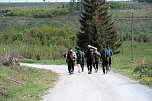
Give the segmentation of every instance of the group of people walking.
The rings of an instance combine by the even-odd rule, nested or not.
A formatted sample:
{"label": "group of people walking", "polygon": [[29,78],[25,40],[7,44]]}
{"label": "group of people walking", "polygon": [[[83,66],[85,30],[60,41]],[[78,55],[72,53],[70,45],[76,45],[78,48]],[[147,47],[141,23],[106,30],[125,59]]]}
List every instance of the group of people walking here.
{"label": "group of people walking", "polygon": [[73,48],[69,48],[67,53],[65,55],[66,60],[68,67],[68,71],[70,75],[74,73],[74,69],[75,63],[77,64],[78,68],[78,72],[79,74],[82,70],[82,72],[84,71],[84,67],[85,59],[86,59],[87,68],[88,70],[88,74],[91,74],[92,72],[92,68],[94,68],[96,73],[97,72],[98,72],[99,63],[101,63],[102,64],[103,74],[105,74],[110,70],[111,66],[111,57],[113,54],[112,50],[107,46],[103,47],[103,49],[101,51],[95,47],[94,47],[90,45],[88,45],[88,50],[86,52],[82,52],[84,51],[80,50],[80,48],[76,48],[76,49],[75,53],[72,49]]}

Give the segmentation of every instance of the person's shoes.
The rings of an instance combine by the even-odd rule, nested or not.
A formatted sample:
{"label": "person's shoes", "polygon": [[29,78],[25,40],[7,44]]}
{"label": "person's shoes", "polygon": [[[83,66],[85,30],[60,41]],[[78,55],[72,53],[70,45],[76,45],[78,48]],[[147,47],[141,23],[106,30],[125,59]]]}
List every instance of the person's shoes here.
{"label": "person's shoes", "polygon": [[89,71],[88,74],[91,74],[93,72]]}
{"label": "person's shoes", "polygon": [[77,72],[80,73],[80,71]]}
{"label": "person's shoes", "polygon": [[97,73],[98,70],[93,71],[96,73]]}
{"label": "person's shoes", "polygon": [[68,74],[71,75],[71,72]]}

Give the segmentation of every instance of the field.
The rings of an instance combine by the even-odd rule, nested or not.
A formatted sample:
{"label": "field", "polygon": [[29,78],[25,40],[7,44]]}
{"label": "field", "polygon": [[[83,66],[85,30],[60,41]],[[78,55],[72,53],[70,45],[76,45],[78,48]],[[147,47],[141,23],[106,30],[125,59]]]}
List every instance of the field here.
{"label": "field", "polygon": [[48,88],[53,87],[54,83],[55,82],[56,82],[58,78],[57,74],[50,71],[38,69],[26,67],[8,67],[0,66],[0,100],[3,101],[37,101],[41,99],[41,97],[45,92]]}
{"label": "field", "polygon": [[[80,27],[79,18],[80,12],[77,10],[72,13],[69,10],[68,3],[9,3],[0,3],[0,56],[5,59],[5,55],[14,55],[20,58],[20,62],[40,63],[49,64],[65,64],[65,59],[64,61],[63,55],[69,47],[75,48],[77,39],[76,35],[78,32]],[[120,3],[120,5],[111,6],[111,9],[109,9],[109,14],[112,14],[113,16],[118,34],[118,36],[122,39],[123,43],[119,49],[120,53],[113,56],[113,65],[112,69],[113,71],[121,73],[139,81],[143,84],[152,85],[152,75],[151,77],[152,71],[151,67],[152,59],[152,20],[146,18],[152,18],[152,9],[151,4],[145,4],[143,3],[130,5],[130,3],[126,3],[124,4]],[[134,41],[134,61],[131,60],[131,42],[130,44],[131,36],[131,25],[133,29]],[[10,71],[18,71],[19,68],[16,70],[9,68],[0,67],[2,68],[0,73],[4,75],[3,72],[7,74]],[[139,17],[143,19],[140,20],[133,20],[133,25],[131,22],[131,12],[133,12],[133,16],[137,18]],[[138,68],[138,73],[143,67],[146,68],[146,73],[144,69],[141,74],[135,73]],[[2,75],[0,80],[6,80]],[[123,20],[119,18],[128,18]],[[18,96],[13,99],[17,100]],[[4,51],[5,48],[8,51]],[[27,71],[31,71],[28,68]],[[10,94],[14,94],[11,91]],[[13,79],[18,79],[17,77]],[[26,97],[29,96],[25,94]],[[133,7],[133,9],[130,8]]]}
{"label": "field", "polygon": [[0,10],[16,9],[29,9],[44,8],[51,8],[62,7],[64,5],[65,6],[69,3],[0,3]]}
{"label": "field", "polygon": [[[149,77],[145,76],[143,75],[146,75],[147,74],[142,75],[144,76],[143,77],[135,74],[134,73],[135,68],[141,68],[143,64],[144,66],[145,64],[149,66],[149,68],[152,68],[151,64],[152,62],[152,43],[139,43],[135,42],[134,45],[134,61],[132,61],[131,49],[130,45],[131,47],[131,42],[124,42],[122,46],[120,50],[121,50],[121,53],[119,54],[114,55],[113,58],[113,65],[112,67],[115,72],[118,72],[124,75],[128,76],[132,78],[140,81],[140,83],[145,84],[151,85],[152,83],[152,72],[150,69],[149,72],[151,72],[151,74],[149,74]],[[149,79],[144,79],[147,78]]]}

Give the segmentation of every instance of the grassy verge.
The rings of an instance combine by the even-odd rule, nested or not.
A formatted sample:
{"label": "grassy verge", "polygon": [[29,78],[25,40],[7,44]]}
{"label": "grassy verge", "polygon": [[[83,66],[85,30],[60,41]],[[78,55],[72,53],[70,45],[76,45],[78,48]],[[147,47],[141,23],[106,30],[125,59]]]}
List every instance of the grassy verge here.
{"label": "grassy verge", "polygon": [[57,74],[50,71],[42,70],[34,68],[24,67],[8,67],[0,66],[0,97],[1,101],[37,101],[41,99],[41,97],[49,87],[53,87],[54,83],[57,79],[58,78]]}
{"label": "grassy verge", "polygon": [[[151,86],[152,86],[152,78],[151,76],[152,72],[152,68],[150,64],[152,63],[152,43],[134,43],[134,61],[132,61],[131,54],[130,42],[126,42],[124,43],[123,44],[123,45],[121,49],[121,54],[114,55],[113,58],[113,71],[118,72],[122,74],[130,77],[134,79],[139,81],[140,83],[145,84]],[[142,64],[143,66],[143,62],[144,60],[144,65],[146,65],[145,69],[146,71],[146,68],[150,68],[149,69],[147,72],[142,70],[142,72],[141,71],[140,75],[138,74],[139,72],[137,73],[132,72],[138,69],[137,68],[140,70],[142,69],[139,69],[143,67]],[[143,74],[141,74],[143,72],[145,73]],[[148,67],[147,66],[148,64]]]}

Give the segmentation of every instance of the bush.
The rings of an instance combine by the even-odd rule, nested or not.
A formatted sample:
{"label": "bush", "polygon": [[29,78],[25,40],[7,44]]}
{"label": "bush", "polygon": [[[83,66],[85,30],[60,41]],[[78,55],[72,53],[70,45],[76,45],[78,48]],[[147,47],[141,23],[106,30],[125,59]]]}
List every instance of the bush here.
{"label": "bush", "polygon": [[58,59],[64,57],[62,56],[66,49],[66,48],[74,46],[76,46],[76,30],[64,28],[59,27],[45,26],[41,26],[37,27],[34,27],[23,30],[25,31],[17,32],[10,32],[0,33],[0,42],[4,44],[1,46],[1,50],[2,49],[7,46],[11,50],[19,49],[18,53],[25,58],[37,60],[39,60],[46,59],[44,60],[51,59]]}
{"label": "bush", "polygon": [[152,77],[152,65],[148,64],[143,64],[139,66],[134,69],[133,73],[137,74],[139,77]]}
{"label": "bush", "polygon": [[44,9],[19,9],[5,10],[0,10],[0,13],[4,14],[6,16],[32,16],[38,18],[43,18],[57,16],[64,15],[69,13],[67,9],[68,8],[53,8],[49,9],[51,8],[48,8]]}

